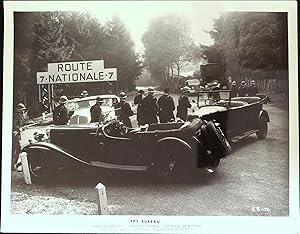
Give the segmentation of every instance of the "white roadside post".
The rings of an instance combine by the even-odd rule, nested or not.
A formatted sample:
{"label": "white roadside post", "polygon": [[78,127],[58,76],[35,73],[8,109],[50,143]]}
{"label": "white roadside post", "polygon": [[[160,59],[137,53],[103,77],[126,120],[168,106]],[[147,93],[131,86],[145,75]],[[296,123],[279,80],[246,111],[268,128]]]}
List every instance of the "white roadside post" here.
{"label": "white roadside post", "polygon": [[27,156],[27,153],[25,152],[23,152],[19,154],[20,160],[21,158],[22,170],[24,178],[26,184],[32,184],[29,168]]}
{"label": "white roadside post", "polygon": [[108,215],[107,199],[106,195],[106,191],[105,187],[102,183],[98,183],[95,188],[96,188],[97,194],[97,200],[98,210],[98,214],[103,215]]}

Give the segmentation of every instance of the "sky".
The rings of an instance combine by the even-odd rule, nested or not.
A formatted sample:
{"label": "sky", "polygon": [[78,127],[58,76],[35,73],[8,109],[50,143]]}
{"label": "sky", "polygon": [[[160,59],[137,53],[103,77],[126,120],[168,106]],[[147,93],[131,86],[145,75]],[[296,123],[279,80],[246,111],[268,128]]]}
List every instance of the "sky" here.
{"label": "sky", "polygon": [[143,52],[143,45],[141,41],[142,35],[146,31],[151,19],[161,16],[175,13],[183,16],[187,18],[191,24],[192,36],[196,43],[199,43],[207,45],[213,44],[213,40],[210,38],[209,34],[204,32],[204,30],[208,30],[212,27],[213,19],[218,17],[221,9],[211,4],[205,4],[202,2],[187,2],[181,1],[173,2],[169,1],[161,2],[158,1],[154,2],[103,2],[99,5],[87,9],[86,11],[99,18],[100,22],[108,20],[114,15],[118,15],[127,27],[132,39],[135,43],[136,52]]}

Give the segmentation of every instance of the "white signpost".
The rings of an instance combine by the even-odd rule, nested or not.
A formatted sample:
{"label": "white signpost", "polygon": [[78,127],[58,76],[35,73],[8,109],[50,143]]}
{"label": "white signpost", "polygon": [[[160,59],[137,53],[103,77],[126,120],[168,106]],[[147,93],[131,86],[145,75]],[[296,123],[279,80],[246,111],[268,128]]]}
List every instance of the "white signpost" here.
{"label": "white signpost", "polygon": [[109,81],[117,81],[117,68],[104,68],[104,60],[93,60],[91,61],[64,62],[56,63],[48,63],[48,72],[37,72],[37,84],[41,85],[42,84],[51,84],[74,83],[90,82]]}

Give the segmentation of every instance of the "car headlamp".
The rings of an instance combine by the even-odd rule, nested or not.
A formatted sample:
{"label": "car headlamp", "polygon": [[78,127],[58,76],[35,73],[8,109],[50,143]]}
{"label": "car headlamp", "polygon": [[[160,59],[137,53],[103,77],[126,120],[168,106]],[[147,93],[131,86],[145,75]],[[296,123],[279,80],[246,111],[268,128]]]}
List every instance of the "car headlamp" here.
{"label": "car headlamp", "polygon": [[43,132],[39,129],[35,131],[33,135],[33,137],[36,141],[40,142],[38,141],[42,141],[45,135],[45,133]]}

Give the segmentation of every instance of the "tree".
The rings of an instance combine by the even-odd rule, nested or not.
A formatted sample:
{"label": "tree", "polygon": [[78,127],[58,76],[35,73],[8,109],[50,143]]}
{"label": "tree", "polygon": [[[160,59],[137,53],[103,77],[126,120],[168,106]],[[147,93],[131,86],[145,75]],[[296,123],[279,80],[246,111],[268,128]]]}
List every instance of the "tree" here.
{"label": "tree", "polygon": [[134,48],[134,44],[126,27],[118,16],[114,16],[110,21],[105,24],[105,49],[104,56],[105,62],[108,67],[117,67],[118,71],[118,84],[120,89],[125,90],[133,90],[135,87],[134,83],[142,71],[142,65],[139,56],[135,53]]}
{"label": "tree", "polygon": [[177,15],[169,15],[153,19],[150,23],[148,30],[143,35],[142,39],[145,49],[145,64],[154,79],[158,81],[162,84],[168,84],[172,81],[175,70],[179,79],[180,74],[180,70],[192,60],[193,56],[193,50],[195,46],[190,35],[190,27],[186,19]]}
{"label": "tree", "polygon": [[[254,71],[260,70],[269,71],[269,77],[273,70],[287,70],[287,15],[284,13],[261,13],[239,12],[229,12],[224,14],[215,20],[213,29],[208,32],[214,40],[214,46],[220,55],[222,61],[228,73],[233,75],[240,80],[242,76],[247,76],[246,70],[256,72]],[[286,73],[283,77],[287,77]],[[278,74],[276,78],[280,78]]]}

